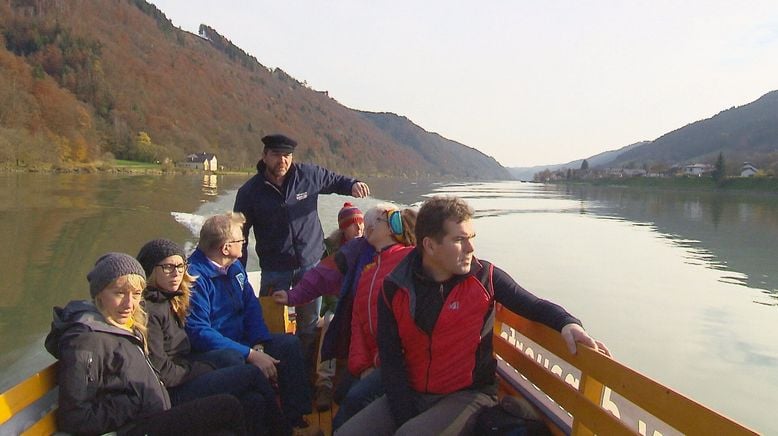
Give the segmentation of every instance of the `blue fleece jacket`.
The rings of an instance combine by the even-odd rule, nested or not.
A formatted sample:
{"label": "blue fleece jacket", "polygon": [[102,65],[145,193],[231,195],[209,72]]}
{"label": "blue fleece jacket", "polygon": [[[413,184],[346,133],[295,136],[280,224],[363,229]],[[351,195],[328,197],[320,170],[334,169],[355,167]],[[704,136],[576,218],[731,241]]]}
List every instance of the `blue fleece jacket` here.
{"label": "blue fleece jacket", "polygon": [[193,349],[200,352],[228,348],[237,350],[247,357],[252,345],[270,340],[270,333],[264,321],[260,305],[248,280],[247,273],[240,262],[234,262],[224,274],[210,261],[202,251],[196,249],[189,259],[189,274],[198,276],[190,298],[190,310],[185,327]]}

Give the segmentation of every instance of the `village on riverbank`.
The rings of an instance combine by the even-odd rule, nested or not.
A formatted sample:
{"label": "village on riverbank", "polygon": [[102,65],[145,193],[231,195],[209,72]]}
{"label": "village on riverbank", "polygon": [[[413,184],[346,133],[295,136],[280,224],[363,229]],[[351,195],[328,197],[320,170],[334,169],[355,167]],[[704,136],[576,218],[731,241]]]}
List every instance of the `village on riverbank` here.
{"label": "village on riverbank", "polygon": [[695,163],[665,167],[645,165],[641,168],[589,168],[588,162],[584,160],[579,169],[561,169],[553,171],[545,170],[535,174],[532,181],[541,183],[582,184],[675,190],[751,191],[778,193],[778,181],[770,171],[761,170],[748,161],[736,168],[728,168],[723,155],[720,154],[715,164]]}

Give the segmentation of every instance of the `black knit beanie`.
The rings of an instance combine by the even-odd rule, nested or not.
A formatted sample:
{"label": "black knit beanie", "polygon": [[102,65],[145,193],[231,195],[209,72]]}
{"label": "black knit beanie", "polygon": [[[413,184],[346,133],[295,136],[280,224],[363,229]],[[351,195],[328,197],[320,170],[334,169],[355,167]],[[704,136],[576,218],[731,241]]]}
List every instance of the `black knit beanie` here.
{"label": "black knit beanie", "polygon": [[105,254],[98,259],[93,268],[87,275],[87,279],[90,287],[90,295],[93,298],[107,286],[112,282],[118,278],[125,275],[133,274],[145,277],[143,269],[139,262],[129,255],[122,253],[111,252]]}
{"label": "black knit beanie", "polygon": [[147,242],[141,249],[136,257],[142,266],[148,278],[155,266],[162,260],[170,256],[179,255],[182,259],[186,260],[186,256],[182,248],[174,242],[166,239],[158,239]]}

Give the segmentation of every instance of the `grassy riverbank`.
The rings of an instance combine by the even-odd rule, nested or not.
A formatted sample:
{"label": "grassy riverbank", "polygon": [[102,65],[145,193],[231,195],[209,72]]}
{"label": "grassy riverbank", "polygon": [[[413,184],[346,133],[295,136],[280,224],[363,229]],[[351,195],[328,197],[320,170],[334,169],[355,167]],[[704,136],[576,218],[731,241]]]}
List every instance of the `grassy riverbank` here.
{"label": "grassy riverbank", "polygon": [[711,177],[682,177],[662,178],[635,177],[631,178],[610,178],[581,180],[564,180],[550,182],[558,184],[581,184],[599,186],[608,186],[666,190],[689,190],[712,191],[741,191],[774,193],[778,194],[778,179],[765,177],[740,178],[742,177],[729,178],[718,185]]}
{"label": "grassy riverbank", "polygon": [[[23,172],[46,173],[96,173],[100,172],[111,173],[156,174],[199,174],[204,172],[202,170],[184,167],[177,167],[171,164],[160,164],[145,162],[122,160],[116,160],[108,162],[100,161],[86,163],[52,164],[42,163],[31,165],[4,165],[0,164],[0,172]],[[216,174],[251,174],[255,172],[254,168],[248,169],[236,170],[221,170],[214,173]]]}
{"label": "grassy riverbank", "polygon": [[[159,164],[146,162],[123,160],[116,160],[108,161],[96,161],[88,163],[76,163],[58,164],[42,163],[18,165],[7,162],[0,162],[0,173],[117,173],[140,174],[205,174],[228,175],[252,175],[256,173],[256,167],[236,169],[222,169],[215,172],[205,172],[204,170],[185,167],[178,167],[171,164]],[[371,178],[395,178],[399,176],[386,173],[365,173],[356,171],[346,175],[360,179]],[[417,176],[411,178],[414,180],[453,181],[462,179],[449,176]],[[464,179],[475,181],[479,179]]]}

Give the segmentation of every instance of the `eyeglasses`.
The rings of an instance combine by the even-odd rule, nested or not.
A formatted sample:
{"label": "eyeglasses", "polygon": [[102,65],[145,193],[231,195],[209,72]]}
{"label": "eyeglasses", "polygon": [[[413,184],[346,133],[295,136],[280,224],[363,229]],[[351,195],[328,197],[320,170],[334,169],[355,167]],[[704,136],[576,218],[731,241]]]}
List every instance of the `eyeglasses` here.
{"label": "eyeglasses", "polygon": [[241,243],[241,244],[245,242],[247,240],[245,239],[240,239],[238,240],[233,240],[226,242],[229,243]]}
{"label": "eyeglasses", "polygon": [[164,273],[168,274],[172,274],[174,270],[178,272],[179,273],[184,273],[186,269],[187,265],[187,263],[183,263],[179,264],[161,264],[155,265],[160,267]]}

